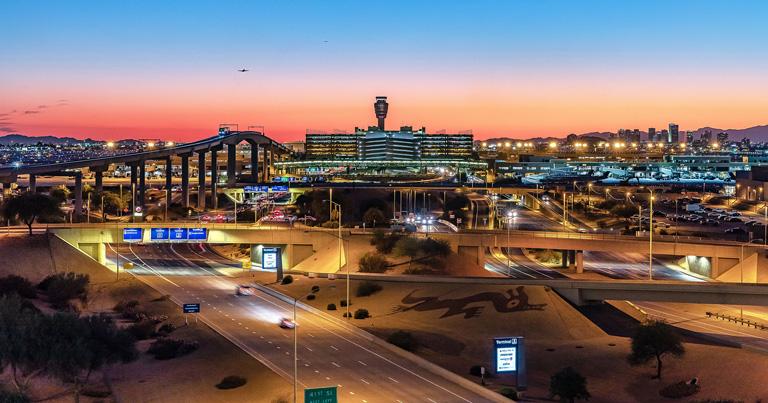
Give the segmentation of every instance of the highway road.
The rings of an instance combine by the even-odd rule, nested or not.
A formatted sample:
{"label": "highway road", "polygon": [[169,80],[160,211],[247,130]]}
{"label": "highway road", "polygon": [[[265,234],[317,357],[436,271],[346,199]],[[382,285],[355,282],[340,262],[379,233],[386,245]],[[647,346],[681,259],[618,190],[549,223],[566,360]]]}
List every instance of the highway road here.
{"label": "highway road", "polygon": [[[170,295],[177,303],[202,303],[202,312],[200,318],[225,337],[287,379],[293,379],[293,331],[278,327],[281,318],[292,316],[292,305],[272,296],[259,292],[252,296],[234,296],[237,280],[220,275],[220,270],[231,269],[232,263],[205,247],[198,245],[130,245],[120,250],[121,258],[133,261],[137,268],[132,271],[137,277],[162,293]],[[303,387],[339,386],[340,402],[482,402],[489,401],[426,370],[416,369],[412,362],[374,344],[355,333],[321,316],[299,308],[298,313],[298,352],[300,399]],[[115,251],[110,250],[110,259],[115,259]]]}
{"label": "highway road", "polygon": [[513,278],[524,279],[566,279],[567,277],[556,270],[543,265],[537,262],[533,261],[523,254],[522,250],[518,248],[487,248],[485,268],[490,271]]}
{"label": "highway road", "polygon": [[[630,279],[645,280],[649,278],[648,267],[648,255],[640,253],[624,253],[602,252],[584,251],[584,265],[585,271],[592,271],[613,279]],[[653,279],[660,280],[699,281],[704,281],[699,278],[669,267],[659,260],[654,259],[653,270]]]}

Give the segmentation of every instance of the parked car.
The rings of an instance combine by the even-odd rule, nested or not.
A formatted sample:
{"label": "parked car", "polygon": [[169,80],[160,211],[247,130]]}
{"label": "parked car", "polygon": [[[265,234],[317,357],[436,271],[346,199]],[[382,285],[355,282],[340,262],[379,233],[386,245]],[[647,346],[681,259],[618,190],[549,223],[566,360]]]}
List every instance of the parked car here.
{"label": "parked car", "polygon": [[738,227],[734,227],[725,230],[725,233],[732,234],[746,234],[746,231],[743,229]]}
{"label": "parked car", "polygon": [[743,220],[737,217],[731,217],[726,220],[729,222],[736,222],[740,223],[744,221]]}

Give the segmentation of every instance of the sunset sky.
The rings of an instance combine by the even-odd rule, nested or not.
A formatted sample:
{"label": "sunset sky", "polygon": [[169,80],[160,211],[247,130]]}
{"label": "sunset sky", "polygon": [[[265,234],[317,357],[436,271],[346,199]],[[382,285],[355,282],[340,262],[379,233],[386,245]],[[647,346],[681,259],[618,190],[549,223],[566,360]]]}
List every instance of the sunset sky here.
{"label": "sunset sky", "polygon": [[405,124],[452,131],[473,129],[476,138],[550,136],[625,128],[663,127],[676,121],[682,130],[701,127],[740,128],[768,123],[768,1],[500,1],[177,1],[53,1],[5,0],[0,7],[3,17],[0,45],[0,134],[56,135],[98,139],[155,138],[185,141],[213,135],[219,123],[265,126],[267,135],[283,141],[303,139],[306,129],[351,129],[375,123],[372,107],[375,95],[387,95],[390,103],[389,128]]}

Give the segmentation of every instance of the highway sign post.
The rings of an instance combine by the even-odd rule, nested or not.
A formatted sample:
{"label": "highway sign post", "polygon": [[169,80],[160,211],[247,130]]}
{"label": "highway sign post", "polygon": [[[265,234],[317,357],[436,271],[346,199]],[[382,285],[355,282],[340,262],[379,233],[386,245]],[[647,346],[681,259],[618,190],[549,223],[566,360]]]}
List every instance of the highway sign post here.
{"label": "highway sign post", "polygon": [[516,385],[518,390],[526,390],[527,384],[524,345],[524,337],[503,337],[494,339],[494,366],[496,374],[514,374],[516,379]]}
{"label": "highway sign post", "polygon": [[[201,307],[200,303],[184,303],[182,306],[183,312],[185,315],[185,324],[189,325],[188,324],[187,314],[196,314],[200,313],[201,309]],[[197,323],[197,316],[195,316],[195,323]]]}
{"label": "highway sign post", "polygon": [[329,387],[311,388],[304,389],[304,403],[338,403],[337,390],[337,386],[333,386]]}

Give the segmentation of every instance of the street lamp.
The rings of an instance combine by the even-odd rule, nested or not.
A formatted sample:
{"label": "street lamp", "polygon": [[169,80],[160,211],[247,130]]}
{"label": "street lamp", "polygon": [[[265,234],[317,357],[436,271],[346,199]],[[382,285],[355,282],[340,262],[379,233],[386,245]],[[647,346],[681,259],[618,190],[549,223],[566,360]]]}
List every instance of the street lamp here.
{"label": "street lamp", "polygon": [[[328,200],[331,206],[331,207],[336,206],[338,213],[338,236],[339,244],[338,248],[339,254],[338,267],[338,271],[340,271],[342,266],[342,252],[343,254],[341,227],[341,217],[342,215],[341,204],[333,201],[332,200]],[[347,265],[346,274],[346,313],[345,315],[348,320],[350,319],[349,307],[350,305],[350,280],[349,265]]]}
{"label": "street lamp", "polygon": [[[516,215],[517,214],[511,211],[507,211],[506,215],[507,219],[507,252],[509,251],[510,237],[510,229],[512,220]],[[511,262],[510,257],[508,252],[507,255],[506,253],[507,257],[508,276],[511,276]]]}

